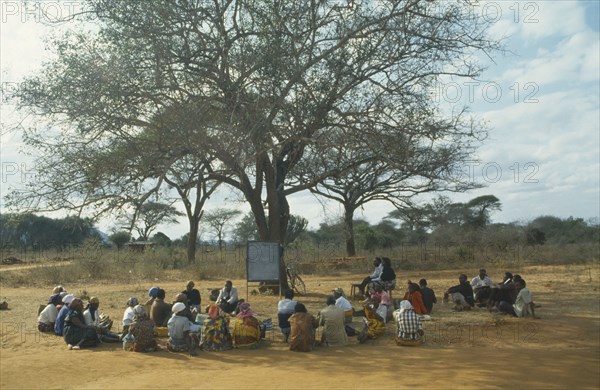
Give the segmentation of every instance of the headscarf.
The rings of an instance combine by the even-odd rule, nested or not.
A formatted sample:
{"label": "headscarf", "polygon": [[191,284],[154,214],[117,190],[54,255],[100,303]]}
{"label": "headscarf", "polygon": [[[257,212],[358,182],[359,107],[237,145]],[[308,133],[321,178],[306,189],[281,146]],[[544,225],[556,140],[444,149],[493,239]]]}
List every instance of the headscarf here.
{"label": "headscarf", "polygon": [[71,294],[67,294],[62,298],[62,302],[65,304],[69,305],[75,298],[75,296]]}
{"label": "headscarf", "polygon": [[62,296],[61,298],[60,294],[55,294],[50,297],[49,304],[53,304],[55,306],[59,306],[57,305],[61,304]]}
{"label": "headscarf", "polygon": [[72,310],[77,311],[79,312],[83,307],[83,302],[82,300],[78,298],[73,298],[69,304],[69,308]]}
{"label": "headscarf", "polygon": [[134,321],[140,320],[145,318],[146,317],[147,317],[146,311],[143,305],[139,305],[138,303],[133,309],[134,317]]}
{"label": "headscarf", "polygon": [[179,293],[175,298],[176,303],[177,302],[181,302],[186,303],[188,301],[187,294],[183,293]]}
{"label": "headscarf", "polygon": [[239,318],[244,319],[252,316],[256,313],[250,309],[250,304],[247,302],[242,302],[239,307],[240,311],[237,316]]}
{"label": "headscarf", "polygon": [[138,299],[134,297],[130,297],[127,302],[127,306],[134,307],[139,304]]}
{"label": "headscarf", "polygon": [[407,310],[413,310],[413,307],[410,301],[406,300],[402,300],[400,303],[400,313],[402,313]]}
{"label": "headscarf", "polygon": [[158,287],[151,287],[148,292],[148,295],[153,298],[157,298],[156,297],[160,288]]}
{"label": "headscarf", "polygon": [[344,292],[343,288],[339,287],[335,289],[332,291],[340,296],[345,298],[346,297]]}
{"label": "headscarf", "polygon": [[52,293],[54,294],[58,294],[64,291],[65,291],[63,286],[61,285],[57,285],[59,286],[54,287]]}
{"label": "headscarf", "polygon": [[181,302],[176,302],[178,303],[173,304],[172,309],[172,313],[175,314],[176,314],[184,310],[185,310],[186,306],[185,304]]}
{"label": "headscarf", "polygon": [[216,305],[210,305],[208,310],[208,314],[210,318],[214,320],[215,319],[219,316],[219,307]]}

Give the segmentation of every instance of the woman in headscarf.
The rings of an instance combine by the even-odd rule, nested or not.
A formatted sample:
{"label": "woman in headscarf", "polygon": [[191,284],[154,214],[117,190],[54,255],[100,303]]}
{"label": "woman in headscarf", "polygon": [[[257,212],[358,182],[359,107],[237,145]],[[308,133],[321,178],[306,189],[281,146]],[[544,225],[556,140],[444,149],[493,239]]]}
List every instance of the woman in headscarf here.
{"label": "woman in headscarf", "polygon": [[296,303],[293,315],[289,317],[288,321],[289,321],[291,329],[290,334],[290,345],[289,349],[292,351],[309,352],[313,349],[315,342],[315,330],[319,324],[317,319],[312,315],[307,313],[306,307],[301,303]]}
{"label": "woman in headscarf", "polygon": [[69,305],[69,311],[65,319],[63,335],[64,333],[64,339],[67,344],[69,349],[77,350],[86,347],[92,347],[96,346],[97,340],[96,328],[90,325],[86,325],[83,315],[83,304],[82,299],[74,298]]}
{"label": "woman in headscarf", "polygon": [[364,343],[368,339],[374,339],[381,335],[385,332],[385,323],[384,321],[377,312],[377,308],[379,307],[379,302],[376,300],[369,300],[364,306],[364,316],[366,320],[365,328],[358,335],[358,339],[360,343]]}
{"label": "woman in headscarf", "polygon": [[122,337],[124,337],[128,332],[129,326],[133,323],[134,317],[134,315],[133,308],[139,304],[138,299],[134,297],[130,297],[127,302],[127,307],[124,312],[122,323],[123,327]]}
{"label": "woman in headscarf", "polygon": [[51,297],[50,301],[40,313],[38,317],[38,330],[41,332],[49,332],[54,331],[55,323],[58,316],[58,311],[61,306],[62,302],[62,298],[60,294],[56,294]]}
{"label": "woman in headscarf", "polygon": [[428,315],[428,311],[425,307],[419,285],[410,281],[408,283],[408,291],[404,294],[403,300],[407,300],[410,302],[413,309],[417,314],[424,315]]}
{"label": "woman in headscarf", "polygon": [[208,318],[205,319],[204,326],[202,330],[203,334],[203,349],[206,351],[223,351],[228,349],[230,341],[226,320],[220,312],[219,306],[211,304],[208,309]]}
{"label": "woman in headscarf", "polygon": [[244,302],[239,305],[239,312],[233,322],[232,339],[234,348],[255,348],[260,340],[260,323],[254,316],[255,312],[250,309],[250,303]]}
{"label": "woman in headscarf", "polygon": [[149,317],[144,306],[138,304],[133,308],[134,318],[133,322],[129,327],[129,334],[133,336],[132,350],[136,352],[154,352],[157,348],[157,344],[154,335],[155,324]]}
{"label": "woman in headscarf", "polygon": [[177,302],[172,305],[172,315],[167,324],[169,338],[167,344],[167,349],[172,352],[182,352],[189,351],[191,356],[195,355],[195,346],[198,340],[194,338],[193,339],[190,333],[190,322],[185,313],[186,305],[182,302]]}
{"label": "woman in headscarf", "polygon": [[146,313],[150,313],[150,310],[154,301],[156,300],[160,288],[155,286],[156,287],[151,287],[148,292],[149,299],[144,303],[144,308],[145,306]]}
{"label": "woman in headscarf", "polygon": [[399,345],[406,341],[413,343],[420,340],[424,333],[421,320],[414,310],[411,304],[407,299],[400,302],[400,308],[394,312],[394,317],[396,321],[398,333],[397,334],[396,341]]}
{"label": "woman in headscarf", "polygon": [[[86,325],[92,326],[98,331],[98,335],[99,341],[110,342],[119,342],[121,338],[117,334],[110,332],[110,327],[104,327],[100,321],[99,304],[99,299],[96,297],[91,297],[85,311],[83,312],[84,320]],[[109,324],[112,325],[112,320]]]}

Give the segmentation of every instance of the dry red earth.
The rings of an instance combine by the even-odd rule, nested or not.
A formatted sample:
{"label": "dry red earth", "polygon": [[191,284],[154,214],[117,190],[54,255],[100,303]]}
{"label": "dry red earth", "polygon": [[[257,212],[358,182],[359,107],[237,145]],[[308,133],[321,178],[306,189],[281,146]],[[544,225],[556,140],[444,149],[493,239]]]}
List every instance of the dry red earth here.
{"label": "dry red earth", "polygon": [[[40,334],[35,330],[37,306],[46,300],[51,288],[1,288],[0,298],[9,302],[10,310],[1,311],[0,385],[1,389],[66,388],[239,388],[276,389],[299,388],[406,388],[417,386],[430,389],[471,388],[600,389],[600,345],[599,270],[597,266],[527,266],[517,270],[527,281],[536,302],[543,306],[537,311],[541,319],[516,319],[491,314],[482,309],[461,313],[452,312],[450,305],[435,305],[432,321],[425,323],[426,341],[421,347],[397,347],[393,341],[395,326],[389,323],[385,337],[359,345],[354,339],[348,347],[336,349],[320,347],[311,353],[289,352],[277,332],[270,334],[258,350],[234,350],[218,353],[200,352],[197,357],[165,352],[145,354],[122,351],[118,344],[105,344],[91,350],[69,351],[61,338]],[[149,286],[113,284],[65,286],[72,292],[85,291],[100,298],[102,311],[120,322],[127,297],[134,296],[143,299]],[[330,277],[309,275],[305,277],[310,295],[298,298],[315,314],[331,290],[339,285],[349,291],[350,282],[359,280],[363,275],[344,274]],[[457,274],[468,270],[449,271],[399,271],[400,279],[426,277],[440,298],[444,288],[456,283]],[[277,296],[250,295],[249,300],[261,318],[275,318]],[[184,288],[185,280],[177,283],[162,283],[169,299]],[[206,303],[208,295],[206,288],[219,286],[221,281],[196,281]],[[499,279],[505,270],[488,269],[492,279]],[[236,280],[241,296],[247,295],[245,281]],[[354,317],[354,327],[360,326],[360,318]]]}

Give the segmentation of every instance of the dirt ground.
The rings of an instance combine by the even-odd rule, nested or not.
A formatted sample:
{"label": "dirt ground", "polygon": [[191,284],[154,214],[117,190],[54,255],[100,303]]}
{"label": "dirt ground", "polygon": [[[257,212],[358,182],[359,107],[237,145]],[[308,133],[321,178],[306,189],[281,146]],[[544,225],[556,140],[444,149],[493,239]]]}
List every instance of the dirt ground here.
{"label": "dirt ground", "polygon": [[[191,388],[290,389],[407,388],[415,386],[431,389],[466,388],[600,389],[600,316],[599,269],[597,265],[579,266],[533,266],[511,271],[520,273],[527,282],[536,303],[543,305],[535,311],[542,319],[518,319],[492,314],[482,309],[459,313],[451,312],[451,305],[441,304],[441,296],[446,288],[456,283],[457,274],[465,271],[471,278],[477,270],[431,271],[398,271],[399,280],[427,278],[440,301],[433,309],[433,320],[425,323],[426,341],[421,347],[397,347],[393,341],[395,325],[389,322],[385,336],[360,345],[353,338],[350,345],[342,348],[319,347],[311,353],[297,353],[288,351],[278,332],[269,333],[258,349],[208,353],[201,352],[195,357],[163,351],[146,354],[121,351],[119,344],[105,344],[90,350],[68,351],[62,338],[38,333],[36,329],[37,306],[46,300],[52,288],[0,288],[0,298],[9,302],[10,310],[0,312],[1,333],[0,358],[0,389],[65,388],[97,389],[102,388]],[[120,324],[127,297],[135,296],[143,300],[150,285],[97,284],[64,286],[73,293],[84,291],[100,298],[100,310]],[[349,292],[351,282],[360,280],[364,275],[342,274],[329,277],[306,275],[308,296],[297,298],[315,315],[324,305],[324,300],[333,288],[342,287]],[[249,301],[262,319],[273,318],[276,326],[276,296],[249,295]],[[208,287],[221,287],[222,281],[196,281],[204,303],[208,302]],[[184,288],[184,280],[177,283],[156,283],[167,291],[167,301]],[[234,280],[241,297],[246,298],[246,281]],[[487,269],[493,281],[500,280],[505,270]],[[360,327],[361,319],[355,316],[354,327]],[[396,289],[394,299],[402,294]],[[352,301],[357,309],[360,301]]]}

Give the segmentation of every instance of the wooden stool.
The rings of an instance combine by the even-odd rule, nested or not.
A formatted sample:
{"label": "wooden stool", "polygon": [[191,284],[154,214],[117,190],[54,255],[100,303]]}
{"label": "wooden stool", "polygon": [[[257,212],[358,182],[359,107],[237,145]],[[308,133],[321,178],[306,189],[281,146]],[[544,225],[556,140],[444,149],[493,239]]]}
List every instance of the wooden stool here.
{"label": "wooden stool", "polygon": [[355,299],[357,298],[357,293],[360,292],[359,286],[360,288],[361,284],[362,283],[351,283],[351,288],[350,292],[351,296]]}

